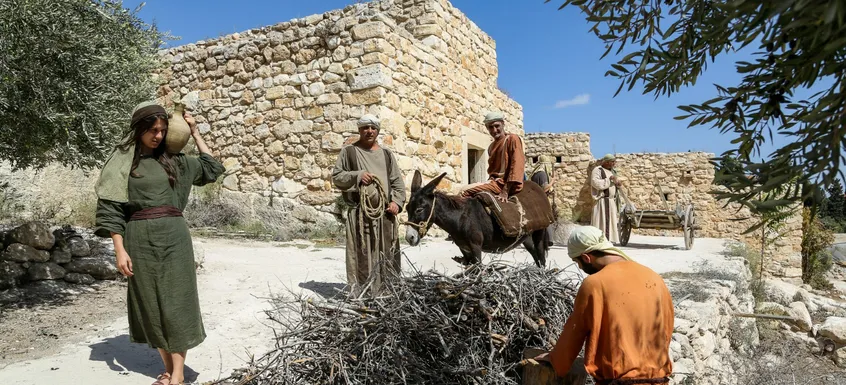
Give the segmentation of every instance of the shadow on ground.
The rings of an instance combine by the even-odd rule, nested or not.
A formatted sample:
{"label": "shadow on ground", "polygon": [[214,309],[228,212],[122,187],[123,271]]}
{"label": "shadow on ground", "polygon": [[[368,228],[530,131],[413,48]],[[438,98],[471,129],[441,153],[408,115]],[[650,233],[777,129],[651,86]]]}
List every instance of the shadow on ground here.
{"label": "shadow on ground", "polygon": [[47,280],[43,281],[31,282],[24,285],[0,291],[0,319],[4,312],[19,309],[44,308],[61,307],[71,303],[85,293],[93,293],[108,285],[120,285],[125,283],[118,281],[100,281],[90,286],[73,284],[58,280]]}
{"label": "shadow on ground", "polygon": [[301,288],[309,290],[319,295],[324,298],[333,298],[345,295],[345,290],[346,285],[342,283],[332,282],[325,282],[309,281],[307,282],[303,282],[298,285]]}
{"label": "shadow on ground", "polygon": [[[91,350],[89,361],[102,361],[112,370],[116,372],[131,372],[140,374],[154,379],[165,370],[158,351],[145,344],[131,343],[127,334],[117,336],[105,339],[89,346]],[[194,382],[199,374],[188,365],[185,365],[184,373],[186,382]],[[190,363],[190,352],[187,359]]]}
{"label": "shadow on ground", "polygon": [[665,250],[684,249],[684,245],[668,245],[654,244],[632,243],[628,243],[625,247],[627,248],[649,250]]}

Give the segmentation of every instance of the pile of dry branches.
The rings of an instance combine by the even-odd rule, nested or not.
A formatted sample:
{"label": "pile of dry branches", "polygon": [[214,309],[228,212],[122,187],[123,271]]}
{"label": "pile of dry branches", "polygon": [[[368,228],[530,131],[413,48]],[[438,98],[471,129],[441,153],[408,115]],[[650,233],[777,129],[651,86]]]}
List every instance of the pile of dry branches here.
{"label": "pile of dry branches", "polygon": [[539,269],[533,266],[515,267],[495,263],[472,267],[456,276],[446,276],[436,272],[420,273],[388,283],[385,293],[375,298],[348,296],[344,298],[317,301],[299,296],[274,298],[275,309],[267,313],[279,325],[277,347],[220,383],[252,385],[283,384],[518,384],[523,349],[529,347],[552,348],[571,310],[576,291],[576,280],[562,276],[560,271]]}

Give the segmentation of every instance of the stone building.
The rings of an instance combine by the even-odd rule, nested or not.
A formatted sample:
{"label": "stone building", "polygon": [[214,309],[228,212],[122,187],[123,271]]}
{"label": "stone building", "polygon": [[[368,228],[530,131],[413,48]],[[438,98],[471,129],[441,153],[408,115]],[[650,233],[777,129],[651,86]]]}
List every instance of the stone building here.
{"label": "stone building", "polygon": [[160,101],[184,100],[192,107],[210,146],[229,170],[223,182],[224,189],[249,195],[256,205],[275,199],[332,212],[337,195],[329,179],[341,146],[356,140],[356,119],[368,112],[382,119],[382,144],[396,153],[399,166],[409,178],[415,169],[430,178],[446,171],[448,178],[445,189],[454,183],[469,183],[485,177],[486,149],[491,140],[481,121],[486,111],[503,110],[509,131],[523,135],[522,107],[498,89],[495,42],[446,0],[384,0],[351,6],[338,10],[170,49],[162,55],[168,66],[158,74]]}
{"label": "stone building", "polygon": [[[716,200],[710,192],[718,188],[713,184],[715,169],[709,160],[716,155],[702,152],[685,152],[681,153],[652,153],[618,154],[616,168],[624,183],[628,198],[640,210],[675,210],[676,205],[693,205],[700,229],[696,231],[696,237],[724,238],[742,240],[755,247],[760,247],[762,235],[760,231],[750,234],[742,234],[758,220],[743,206],[736,204],[727,205]],[[590,150],[590,135],[586,133],[566,133],[560,134],[532,133],[525,136],[528,169],[543,156],[554,159],[553,170],[554,190],[558,217],[575,222],[589,223],[593,202],[591,197],[588,176],[596,162]],[[801,249],[801,215],[798,211],[786,223],[779,235],[767,234],[775,240],[768,250],[767,268],[772,275],[793,279],[801,278],[801,260],[798,254]],[[681,230],[664,230],[634,229],[633,234],[682,236]]]}
{"label": "stone building", "polygon": [[[283,213],[284,221],[314,222],[321,218],[333,221],[338,193],[331,184],[330,175],[341,147],[357,138],[356,120],[367,112],[382,118],[382,144],[394,152],[409,184],[414,170],[420,170],[427,179],[446,171],[445,189],[486,179],[487,148],[491,139],[482,123],[483,115],[492,109],[505,112],[507,131],[524,134],[522,107],[497,88],[498,69],[495,42],[447,0],[381,0],[169,49],[161,53],[165,66],[156,76],[159,82],[158,97],[166,105],[179,98],[190,106],[210,147],[228,168],[220,190],[254,213],[268,209]],[[704,153],[620,154],[617,168],[626,179],[630,197],[639,209],[663,209],[660,192],[674,208],[676,203],[693,202],[702,228],[696,236],[742,239],[758,245],[760,237],[740,234],[753,219],[743,207],[720,205],[709,193],[715,170]],[[576,222],[588,219],[592,202],[586,180],[594,161],[588,133],[540,134],[524,135],[529,168],[543,155],[554,158],[555,197],[560,218]],[[70,203],[69,191],[56,192],[54,180],[31,172],[14,173],[2,165],[0,176],[6,176],[23,196],[62,211],[76,205],[88,211],[96,200],[92,192],[97,173],[58,172],[74,182],[59,185],[77,187],[79,204]],[[799,275],[798,251],[801,239],[801,221],[797,216],[771,251],[775,263],[768,264],[773,274],[793,278]],[[680,232],[635,229],[635,234],[676,235]],[[655,181],[660,181],[664,191],[656,190]]]}

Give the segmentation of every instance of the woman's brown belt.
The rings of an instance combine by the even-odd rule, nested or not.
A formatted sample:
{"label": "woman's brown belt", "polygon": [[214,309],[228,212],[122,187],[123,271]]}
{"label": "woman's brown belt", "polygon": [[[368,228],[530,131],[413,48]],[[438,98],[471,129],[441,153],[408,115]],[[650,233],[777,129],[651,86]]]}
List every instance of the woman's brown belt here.
{"label": "woman's brown belt", "polygon": [[167,217],[182,217],[183,215],[181,210],[173,206],[159,206],[147,208],[137,211],[131,215],[129,221],[152,219]]}

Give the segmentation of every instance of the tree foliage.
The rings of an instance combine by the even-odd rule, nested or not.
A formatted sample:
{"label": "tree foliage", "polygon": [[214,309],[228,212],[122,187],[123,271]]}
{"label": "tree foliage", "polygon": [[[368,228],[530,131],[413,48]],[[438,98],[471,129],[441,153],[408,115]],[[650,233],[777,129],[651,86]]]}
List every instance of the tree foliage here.
{"label": "tree foliage", "polygon": [[[839,174],[846,146],[846,97],[844,93],[846,62],[846,2],[798,0],[760,1],[744,0],[725,1],[695,0],[566,0],[559,9],[571,6],[578,7],[592,24],[591,31],[606,44],[605,56],[612,52],[620,56],[627,47],[634,46],[605,75],[621,79],[617,94],[626,86],[629,91],[637,84],[643,84],[643,94],[670,96],[687,86],[693,85],[716,58],[757,44],[753,61],[736,61],[736,71],[744,76],[739,84],[728,86],[716,85],[716,97],[700,104],[679,106],[684,113],[676,119],[689,121],[689,126],[708,125],[734,137],[732,143],[737,146],[722,156],[735,158],[743,167],[722,176],[728,191],[717,194],[717,198],[743,204],[756,213],[773,211],[807,200],[817,192],[813,185],[829,186]],[[786,135],[790,142],[765,157],[760,153],[761,145],[773,142],[774,135]],[[795,179],[795,185],[769,200],[755,199],[762,193],[766,194]],[[825,89],[802,101],[795,94],[813,87]]]}
{"label": "tree foliage", "polygon": [[836,179],[828,188],[828,195],[825,201],[825,206],[822,211],[822,215],[841,221],[846,221],[846,196],[844,196],[844,191],[843,186],[839,179]]}
{"label": "tree foliage", "polygon": [[67,166],[87,168],[97,166],[108,154],[111,147],[127,128],[129,115],[135,104],[154,96],[155,86],[151,75],[158,65],[157,52],[166,37],[153,26],[145,23],[136,16],[140,8],[133,11],[124,9],[120,0],[2,0],[0,4],[0,118],[0,160],[10,161],[15,168],[33,167],[40,168],[51,162],[59,162]]}
{"label": "tree foliage", "polygon": [[827,197],[823,200],[820,212],[820,219],[827,228],[835,232],[843,232],[846,227],[846,196],[844,196],[844,191],[843,186],[840,180],[836,179],[827,189]]}
{"label": "tree foliage", "polygon": [[743,171],[743,166],[735,157],[729,156],[725,156],[716,160],[714,184],[729,187],[732,179],[731,175]]}
{"label": "tree foliage", "polygon": [[828,249],[832,244],[834,240],[833,233],[821,223],[819,217],[812,215],[810,208],[803,209],[803,234],[801,246],[802,266],[802,276],[803,282],[809,284],[818,289],[825,289],[830,288],[830,284],[825,277],[825,273],[829,271],[832,265],[832,260],[831,255]]}

